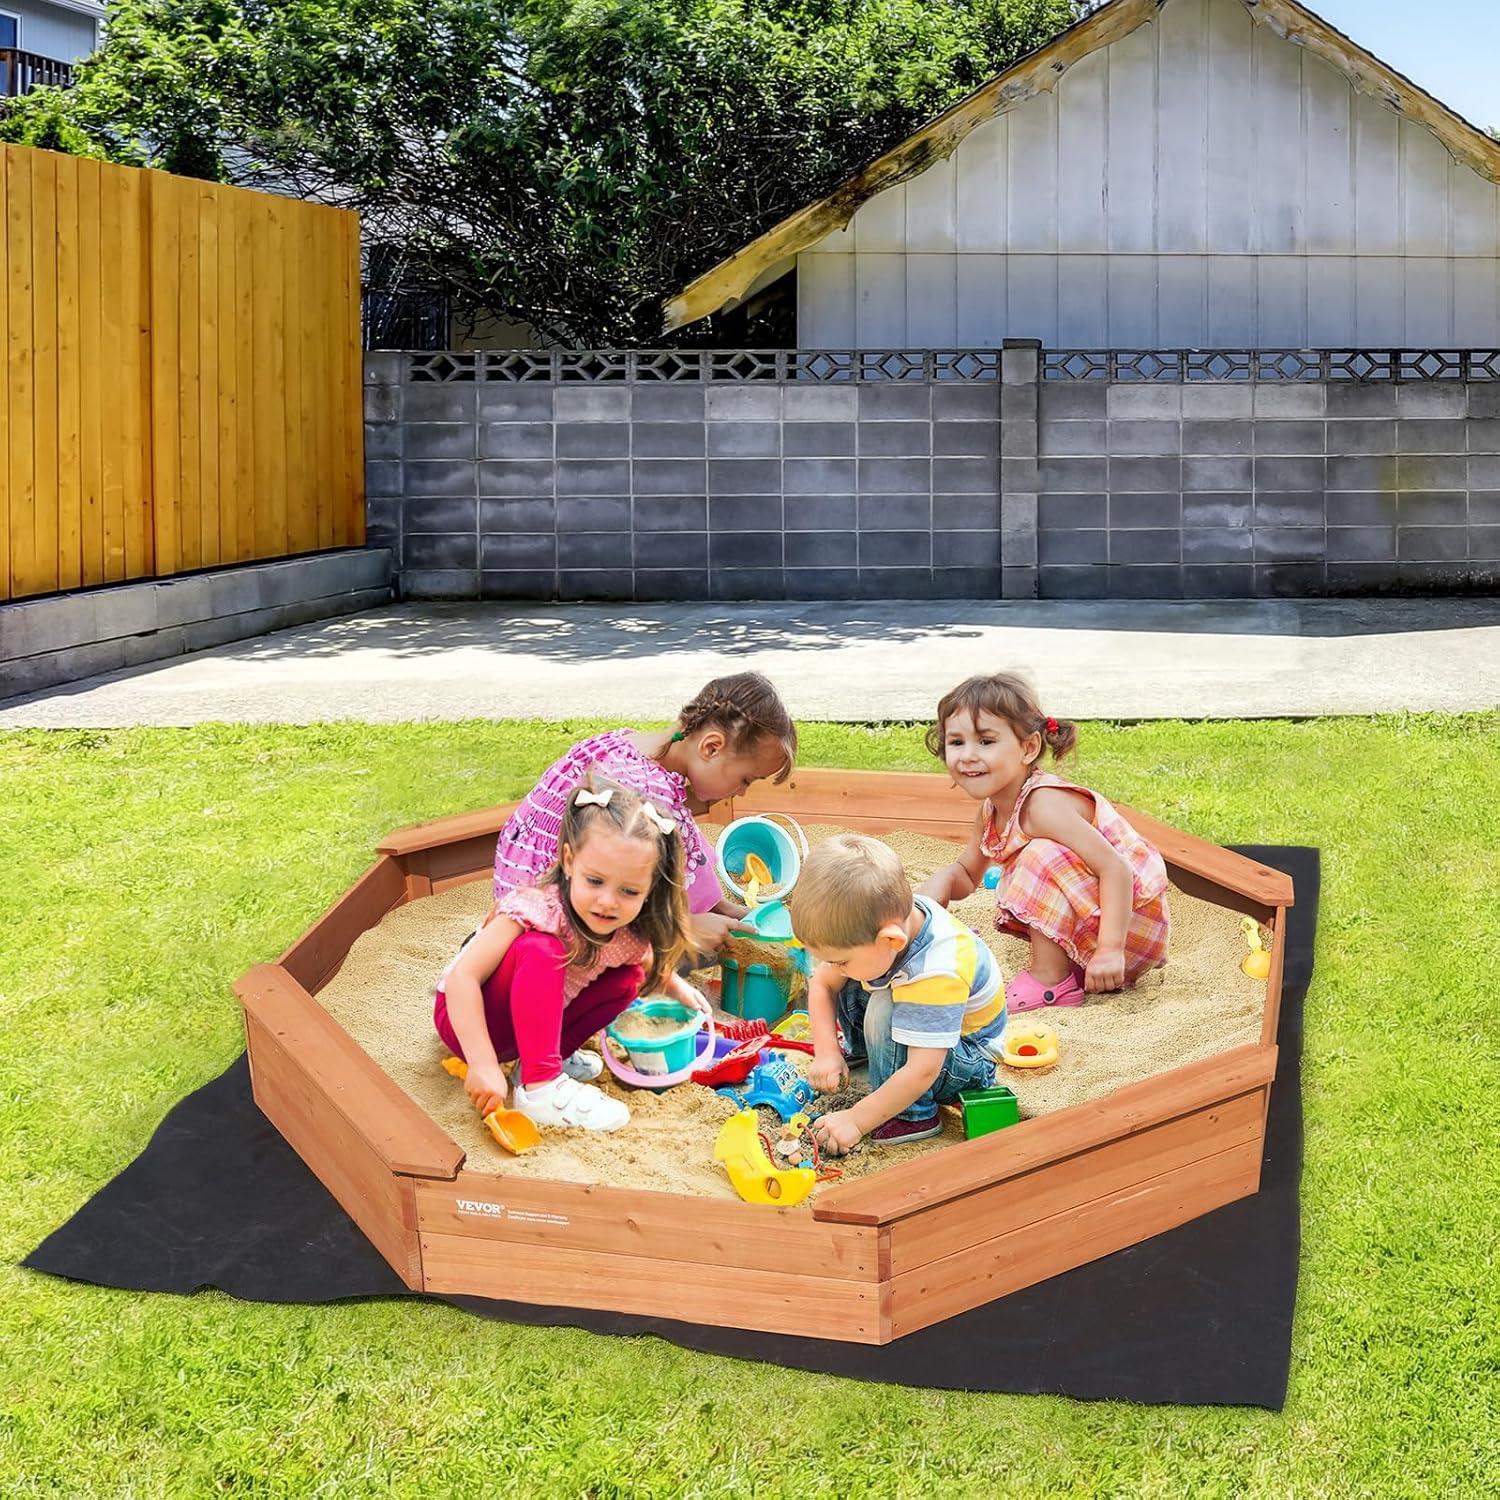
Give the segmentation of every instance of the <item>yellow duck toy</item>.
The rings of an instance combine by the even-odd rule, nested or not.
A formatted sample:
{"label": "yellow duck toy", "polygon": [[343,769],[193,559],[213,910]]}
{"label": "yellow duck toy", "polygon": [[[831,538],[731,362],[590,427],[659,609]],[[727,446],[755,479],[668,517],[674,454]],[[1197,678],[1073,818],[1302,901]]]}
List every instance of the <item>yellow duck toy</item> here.
{"label": "yellow duck toy", "polygon": [[1259,924],[1252,917],[1242,918],[1241,927],[1251,950],[1242,961],[1240,965],[1242,972],[1253,979],[1268,980],[1272,959],[1271,953],[1264,947]]}
{"label": "yellow duck toy", "polygon": [[1006,1066],[1022,1069],[1038,1069],[1052,1066],[1059,1060],[1060,1048],[1057,1033],[1045,1025],[1023,1021],[1014,1021],[1007,1025],[1003,1040],[1002,1061]]}
{"label": "yellow duck toy", "polygon": [[721,1127],[713,1152],[714,1160],[723,1162],[735,1191],[746,1202],[795,1207],[810,1194],[817,1180],[817,1173],[811,1168],[801,1167],[776,1169],[761,1145],[757,1113],[752,1109],[737,1113]]}

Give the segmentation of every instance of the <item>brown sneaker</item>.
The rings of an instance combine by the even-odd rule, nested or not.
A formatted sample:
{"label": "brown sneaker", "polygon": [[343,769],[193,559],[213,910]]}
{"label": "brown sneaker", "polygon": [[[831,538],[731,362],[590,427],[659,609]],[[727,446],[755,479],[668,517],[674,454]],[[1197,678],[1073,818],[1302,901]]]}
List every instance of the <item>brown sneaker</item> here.
{"label": "brown sneaker", "polygon": [[906,1144],[930,1138],[942,1133],[941,1117],[936,1115],[927,1119],[915,1121],[896,1117],[877,1127],[868,1134],[871,1143],[877,1145]]}

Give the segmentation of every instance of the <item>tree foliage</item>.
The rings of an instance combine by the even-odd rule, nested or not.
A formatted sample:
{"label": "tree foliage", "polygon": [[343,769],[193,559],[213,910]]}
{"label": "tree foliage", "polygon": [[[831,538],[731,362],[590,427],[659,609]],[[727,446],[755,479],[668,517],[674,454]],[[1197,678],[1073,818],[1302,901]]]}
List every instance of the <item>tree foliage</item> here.
{"label": "tree foliage", "polygon": [[417,278],[456,289],[460,302],[573,344],[658,343],[661,300],[681,284],[811,199],[1087,10],[1078,0],[113,0],[105,45],[68,92],[43,90],[18,104],[0,125],[4,138],[244,184],[266,183],[361,211],[367,240],[399,247]]}

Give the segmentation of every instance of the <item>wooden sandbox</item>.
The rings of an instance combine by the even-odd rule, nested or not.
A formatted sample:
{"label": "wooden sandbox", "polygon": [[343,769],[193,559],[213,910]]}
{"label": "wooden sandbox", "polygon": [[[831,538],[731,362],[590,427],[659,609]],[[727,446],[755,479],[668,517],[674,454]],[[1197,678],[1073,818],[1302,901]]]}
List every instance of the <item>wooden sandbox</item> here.
{"label": "wooden sandbox", "polygon": [[[377,863],[276,963],[254,967],[234,986],[244,1010],[255,1101],[411,1289],[595,1309],[865,1343],[883,1343],[1147,1238],[1257,1190],[1276,1045],[1290,877],[1126,808],[1126,816],[1160,849],[1178,888],[1259,920],[1275,938],[1260,1040],[856,1181],[820,1187],[808,1207],[778,1209],[674,1193],[509,1177],[465,1168],[465,1152],[385,1074],[314,998],[340,967],[354,941],[396,907],[464,882],[490,879],[495,840],[513,804],[399,830],[379,845]],[[802,770],[781,787],[765,786],[727,806],[725,816],[771,810],[871,833],[903,829],[962,842],[972,827],[974,803],[934,775]]]}

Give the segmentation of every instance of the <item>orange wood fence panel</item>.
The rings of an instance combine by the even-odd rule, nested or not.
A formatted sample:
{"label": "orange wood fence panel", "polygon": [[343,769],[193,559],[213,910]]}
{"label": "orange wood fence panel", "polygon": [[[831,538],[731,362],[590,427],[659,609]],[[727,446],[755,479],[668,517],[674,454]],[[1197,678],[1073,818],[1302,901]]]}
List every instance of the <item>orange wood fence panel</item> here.
{"label": "orange wood fence panel", "polygon": [[0,600],[362,544],[364,516],[359,319],[359,229],[353,213],[261,193],[26,148],[0,146],[0,347],[8,373],[0,418]]}

